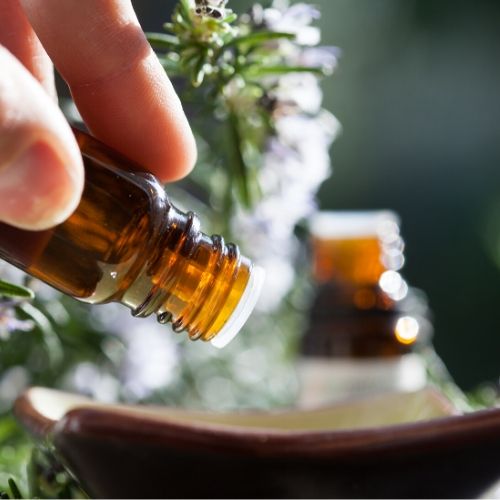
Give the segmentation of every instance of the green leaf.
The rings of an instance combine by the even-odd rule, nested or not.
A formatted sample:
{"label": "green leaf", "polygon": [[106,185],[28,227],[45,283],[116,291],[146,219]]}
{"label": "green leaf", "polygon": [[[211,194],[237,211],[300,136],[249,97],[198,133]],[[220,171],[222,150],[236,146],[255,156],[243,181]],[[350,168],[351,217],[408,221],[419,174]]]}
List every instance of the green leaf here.
{"label": "green leaf", "polygon": [[237,14],[233,12],[226,16],[222,21],[228,24],[232,24],[233,22],[237,20],[238,16]]}
{"label": "green leaf", "polygon": [[204,69],[206,61],[206,54],[202,53],[199,57],[195,65],[194,65],[192,74],[191,78],[191,82],[192,86],[196,88],[200,87],[203,82],[205,75],[205,71]]}
{"label": "green leaf", "polygon": [[19,427],[16,421],[10,416],[0,418],[0,442],[3,443],[17,436],[20,432]]}
{"label": "green leaf", "polygon": [[33,291],[25,287],[6,282],[7,281],[0,280],[0,297],[9,298],[13,298],[30,300],[34,298],[34,295]]}
{"label": "green leaf", "polygon": [[59,337],[54,330],[50,321],[41,311],[29,303],[23,303],[17,308],[30,319],[34,321],[41,334],[46,347],[50,362],[53,366],[57,366],[62,360],[64,356],[64,351]]}
{"label": "green leaf", "polygon": [[41,498],[42,494],[40,486],[40,482],[37,476],[37,459],[40,452],[36,447],[33,447],[31,451],[31,455],[26,468],[27,470],[27,478],[28,488],[29,494],[31,498]]}
{"label": "green leaf", "polygon": [[229,126],[231,137],[231,143],[233,150],[233,157],[235,172],[235,176],[239,194],[239,197],[242,203],[245,208],[251,208],[252,204],[250,190],[248,184],[248,167],[246,163],[241,149],[242,145],[242,140],[240,132],[238,119],[235,113],[231,111],[229,118]]}
{"label": "green leaf", "polygon": [[22,499],[23,497],[17,485],[13,479],[11,478],[8,479],[8,484],[10,488],[12,496],[15,499]]}
{"label": "green leaf", "polygon": [[166,72],[171,76],[180,74],[181,73],[180,69],[179,64],[178,62],[168,58],[163,58],[159,58],[161,64]]}
{"label": "green leaf", "polygon": [[250,33],[249,34],[237,37],[227,43],[228,46],[233,45],[252,45],[264,43],[271,40],[280,39],[284,39],[293,40],[296,38],[296,34],[284,32],[262,31]]}
{"label": "green leaf", "polygon": [[190,25],[192,24],[191,21],[190,6],[188,0],[180,0],[179,5],[178,3],[179,9],[179,11],[185,22]]}
{"label": "green leaf", "polygon": [[251,77],[259,77],[271,75],[280,75],[294,73],[311,73],[315,74],[319,76],[324,76],[326,73],[323,67],[294,66],[279,65],[273,66],[259,66],[253,65],[247,67],[244,71],[245,75]]}
{"label": "green leaf", "polygon": [[157,49],[165,50],[169,50],[178,49],[180,42],[178,37],[172,35],[159,33],[146,33],[147,39],[152,46]]}

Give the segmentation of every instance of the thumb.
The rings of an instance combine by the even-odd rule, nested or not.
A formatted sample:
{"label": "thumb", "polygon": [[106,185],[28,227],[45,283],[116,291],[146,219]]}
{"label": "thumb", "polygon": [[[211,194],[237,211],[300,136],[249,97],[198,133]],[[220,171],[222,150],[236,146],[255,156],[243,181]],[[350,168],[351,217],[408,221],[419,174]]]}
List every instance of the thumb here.
{"label": "thumb", "polygon": [[63,221],[77,208],[83,187],[83,164],[76,141],[61,112],[35,79],[10,52],[0,46],[0,143],[0,221],[20,228],[32,230],[44,230]]}

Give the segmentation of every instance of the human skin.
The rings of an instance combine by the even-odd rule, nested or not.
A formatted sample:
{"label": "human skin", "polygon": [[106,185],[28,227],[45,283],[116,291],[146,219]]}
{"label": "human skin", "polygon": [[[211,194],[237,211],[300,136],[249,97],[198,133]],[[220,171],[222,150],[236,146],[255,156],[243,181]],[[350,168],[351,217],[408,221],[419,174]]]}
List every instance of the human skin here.
{"label": "human skin", "polygon": [[181,178],[191,170],[196,160],[196,149],[194,139],[180,102],[168,78],[145,37],[129,0],[0,0],[0,221],[25,229],[42,230],[64,221],[77,207],[83,187],[84,175],[82,160],[74,137],[57,104],[54,82],[53,63],[67,83],[81,115],[92,134],[149,170],[165,182]]}

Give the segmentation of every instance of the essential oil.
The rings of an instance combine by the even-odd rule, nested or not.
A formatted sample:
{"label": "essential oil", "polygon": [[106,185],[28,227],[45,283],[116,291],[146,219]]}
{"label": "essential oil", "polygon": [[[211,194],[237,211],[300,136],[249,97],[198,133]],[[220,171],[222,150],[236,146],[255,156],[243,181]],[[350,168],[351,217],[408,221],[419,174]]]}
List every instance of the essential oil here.
{"label": "essential oil", "polygon": [[64,293],[90,304],[121,302],[130,308],[134,316],[143,317],[155,313],[161,323],[172,322],[174,331],[186,331],[191,339],[211,340],[214,345],[221,347],[234,337],[245,321],[256,303],[263,280],[262,271],[241,254],[234,244],[226,244],[221,236],[208,236],[201,232],[198,218],[192,212],[184,213],[173,206],[155,177],[84,132],[74,130],[85,164],[85,187],[79,207],[67,221],[51,229],[42,231],[22,230],[0,223],[0,257]]}
{"label": "essential oil", "polygon": [[343,212],[319,212],[311,223],[312,271],[317,288],[310,310],[309,325],[302,342],[299,369],[302,385],[300,405],[312,406],[356,396],[396,390],[418,390],[426,383],[425,368],[415,349],[429,340],[431,325],[426,317],[428,313],[427,303],[416,290],[409,288],[399,271],[404,264],[404,243],[400,235],[399,218],[391,211]]}

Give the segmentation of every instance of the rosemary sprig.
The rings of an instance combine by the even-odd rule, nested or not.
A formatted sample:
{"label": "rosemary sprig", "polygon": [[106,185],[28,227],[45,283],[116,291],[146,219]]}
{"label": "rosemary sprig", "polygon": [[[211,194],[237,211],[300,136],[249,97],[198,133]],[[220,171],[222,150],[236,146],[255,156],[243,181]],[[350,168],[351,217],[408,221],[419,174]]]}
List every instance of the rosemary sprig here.
{"label": "rosemary sprig", "polygon": [[[294,33],[271,30],[242,19],[224,5],[214,17],[212,7],[201,10],[202,2],[196,2],[196,7],[191,7],[186,0],[181,0],[175,9],[170,23],[164,25],[165,33],[147,33],[148,40],[159,53],[160,60],[168,75],[184,79],[184,101],[198,108],[205,104],[193,102],[200,98],[209,100],[212,105],[215,119],[221,126],[213,125],[219,132],[209,131],[206,141],[213,146],[214,152],[226,147],[227,153],[219,156],[228,159],[222,163],[229,186],[234,186],[231,196],[235,197],[236,205],[228,202],[228,190],[217,204],[233,211],[238,204],[250,210],[258,200],[257,196],[261,190],[257,183],[256,175],[250,175],[258,161],[254,157],[251,163],[244,149],[249,145],[252,151],[262,152],[269,136],[273,134],[271,114],[273,110],[265,106],[270,102],[264,98],[274,84],[273,79],[292,73],[309,73],[319,76],[326,74],[325,68],[289,64],[282,53],[281,42],[296,44]],[[229,212],[223,215],[229,220],[233,212]],[[221,134],[226,134],[227,140],[221,140]]]}

